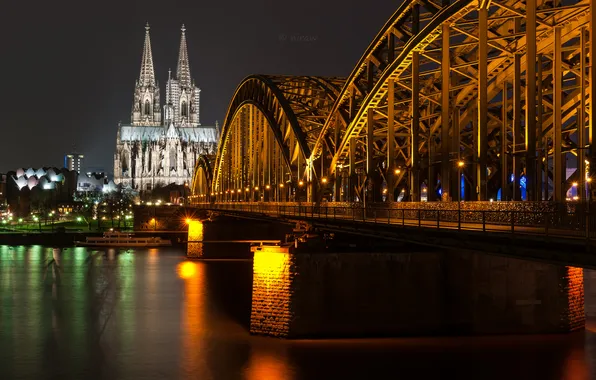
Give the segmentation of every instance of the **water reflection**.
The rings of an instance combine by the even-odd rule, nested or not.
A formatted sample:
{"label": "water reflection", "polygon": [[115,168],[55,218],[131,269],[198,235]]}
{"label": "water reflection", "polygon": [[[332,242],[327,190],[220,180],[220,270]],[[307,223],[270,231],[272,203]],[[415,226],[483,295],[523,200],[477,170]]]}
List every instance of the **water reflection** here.
{"label": "water reflection", "polygon": [[[548,379],[595,379],[596,328],[591,324],[587,331],[568,335],[466,338],[414,338],[375,340],[319,341],[286,341],[249,335],[247,331],[253,270],[251,262],[194,262],[185,260],[186,253],[171,248],[155,250],[91,250],[83,248],[55,249],[38,246],[24,247],[0,247],[0,379],[152,379],[175,378],[202,379],[293,380],[319,378],[383,378],[394,377],[424,379],[448,378],[469,379],[535,378]],[[275,267],[278,262],[267,262]]]}

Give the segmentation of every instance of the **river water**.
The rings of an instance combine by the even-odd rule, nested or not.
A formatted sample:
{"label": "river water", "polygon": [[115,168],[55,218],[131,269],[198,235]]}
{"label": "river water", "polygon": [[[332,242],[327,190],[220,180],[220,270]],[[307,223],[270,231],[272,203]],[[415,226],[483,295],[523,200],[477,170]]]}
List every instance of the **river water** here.
{"label": "river water", "polygon": [[589,325],[585,331],[565,335],[367,339],[363,340],[310,340],[290,341],[249,335],[249,330],[252,262],[235,260],[194,262],[186,261],[183,251],[174,248],[145,250],[114,250],[100,251],[78,248],[61,250],[38,246],[16,247],[0,246],[0,379],[236,379],[265,380],[332,379],[596,379],[596,325]]}

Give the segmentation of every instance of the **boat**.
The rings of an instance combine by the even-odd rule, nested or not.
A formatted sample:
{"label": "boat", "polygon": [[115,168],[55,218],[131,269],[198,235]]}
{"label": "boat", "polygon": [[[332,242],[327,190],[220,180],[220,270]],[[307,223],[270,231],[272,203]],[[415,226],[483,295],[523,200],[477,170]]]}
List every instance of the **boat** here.
{"label": "boat", "polygon": [[90,247],[151,247],[170,246],[172,241],[158,237],[143,237],[135,236],[131,233],[115,232],[105,232],[102,237],[87,237],[85,241],[75,241],[75,246]]}

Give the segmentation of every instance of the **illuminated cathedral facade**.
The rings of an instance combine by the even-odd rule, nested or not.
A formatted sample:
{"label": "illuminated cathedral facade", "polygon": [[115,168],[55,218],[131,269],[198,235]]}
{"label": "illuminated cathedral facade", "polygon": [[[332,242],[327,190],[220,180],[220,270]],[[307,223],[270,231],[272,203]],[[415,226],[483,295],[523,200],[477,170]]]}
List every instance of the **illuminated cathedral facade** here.
{"label": "illuminated cathedral facade", "polygon": [[191,77],[184,24],[181,29],[181,37],[177,69],[174,76],[169,70],[165,91],[165,101],[163,106],[160,101],[160,88],[155,76],[149,29],[147,24],[140,73],[135,87],[130,124],[119,123],[116,141],[116,151],[114,157],[114,181],[138,191],[149,191],[158,186],[165,186],[173,183],[181,185],[190,183],[196,161],[201,154],[215,154],[219,134],[218,126],[203,126],[200,122],[200,90]]}

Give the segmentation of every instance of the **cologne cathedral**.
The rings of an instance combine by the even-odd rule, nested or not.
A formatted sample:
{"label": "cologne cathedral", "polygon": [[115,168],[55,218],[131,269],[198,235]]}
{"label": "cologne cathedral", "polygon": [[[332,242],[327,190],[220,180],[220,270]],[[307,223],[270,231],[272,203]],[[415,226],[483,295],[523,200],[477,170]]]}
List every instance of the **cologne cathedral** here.
{"label": "cologne cathedral", "polygon": [[165,92],[165,105],[161,105],[159,84],[155,77],[149,29],[147,24],[139,78],[136,83],[130,124],[119,123],[114,160],[114,183],[120,183],[137,191],[147,191],[159,186],[190,184],[195,164],[200,154],[215,154],[218,137],[218,126],[201,126],[200,119],[200,90],[195,84],[190,72],[187,45],[184,24],[181,29],[181,37],[177,69],[175,75],[169,72]]}

